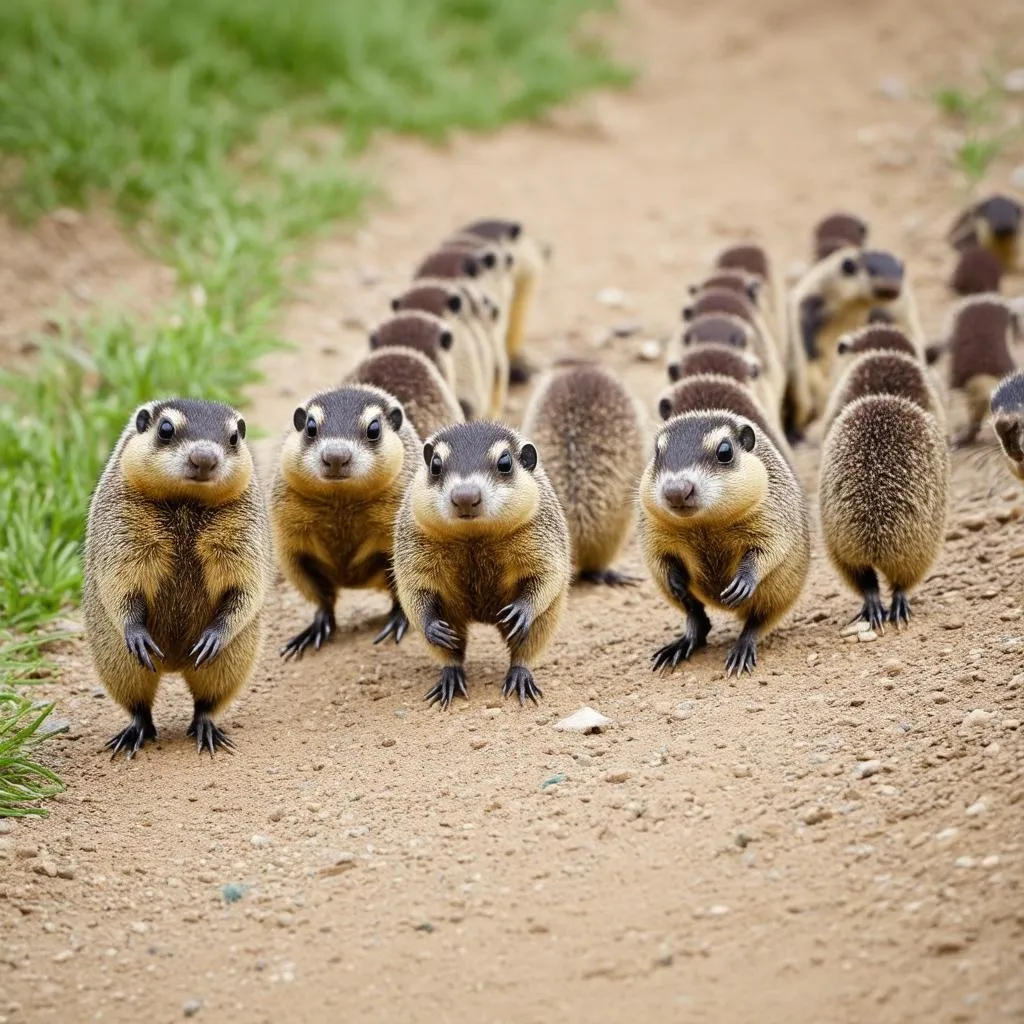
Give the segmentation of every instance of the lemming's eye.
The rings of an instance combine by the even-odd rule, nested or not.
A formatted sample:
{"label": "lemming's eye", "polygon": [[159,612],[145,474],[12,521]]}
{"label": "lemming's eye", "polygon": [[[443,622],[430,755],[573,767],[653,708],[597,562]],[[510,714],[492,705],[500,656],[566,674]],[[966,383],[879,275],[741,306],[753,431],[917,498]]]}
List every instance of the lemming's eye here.
{"label": "lemming's eye", "polygon": [[727,440],[723,440],[719,445],[716,451],[716,458],[722,464],[729,464],[733,459],[733,447],[731,442]]}
{"label": "lemming's eye", "polygon": [[440,476],[443,468],[441,459],[439,455],[435,454],[432,458],[430,464],[430,475],[436,478]]}
{"label": "lemming's eye", "polygon": [[239,435],[238,430],[230,435],[229,440],[229,444],[233,447],[237,446],[239,439]]}
{"label": "lemming's eye", "polygon": [[163,419],[160,423],[158,429],[158,435],[161,440],[168,441],[173,438],[175,431],[173,423],[167,419]]}
{"label": "lemming's eye", "polygon": [[851,258],[847,257],[842,261],[841,268],[842,273],[847,276],[852,276],[857,273],[857,262]]}
{"label": "lemming's eye", "polygon": [[316,420],[311,415],[307,420],[305,429],[306,435],[310,438],[314,438],[317,436],[318,428]]}
{"label": "lemming's eye", "polygon": [[504,452],[497,461],[497,469],[503,474],[511,474],[513,467],[513,461],[510,453]]}
{"label": "lemming's eye", "polygon": [[375,441],[379,439],[382,431],[380,419],[376,418],[368,424],[366,431],[366,437],[371,441]]}

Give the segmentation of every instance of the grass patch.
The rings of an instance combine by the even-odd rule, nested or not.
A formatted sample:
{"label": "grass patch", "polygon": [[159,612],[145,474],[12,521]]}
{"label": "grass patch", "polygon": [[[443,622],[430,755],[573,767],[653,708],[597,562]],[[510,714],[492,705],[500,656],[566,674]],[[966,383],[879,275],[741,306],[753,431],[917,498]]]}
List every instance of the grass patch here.
{"label": "grass patch", "polygon": [[[371,187],[347,170],[349,159],[381,128],[440,140],[452,129],[488,130],[514,119],[531,118],[584,89],[628,83],[632,75],[580,34],[583,14],[612,8],[614,0],[311,0],[296,7],[265,0],[3,0],[0,8],[0,201],[26,222],[58,206],[84,206],[98,194],[136,228],[139,241],[176,269],[182,293],[174,305],[144,322],[115,314],[62,324],[26,376],[0,372],[0,623],[25,635],[80,597],[82,539],[89,495],[107,455],[134,406],[153,397],[184,394],[240,404],[245,387],[257,379],[257,358],[281,343],[274,326],[303,242],[338,219],[357,215]],[[0,814],[55,790],[58,781],[24,754],[44,737],[48,710],[11,691],[46,669],[35,640],[0,651]],[[310,126],[335,125],[334,143],[303,142]]]}
{"label": "grass patch", "polygon": [[1004,87],[1002,73],[996,64],[983,73],[981,84],[973,88],[961,86],[944,86],[933,92],[933,99],[940,113],[946,118],[962,127],[965,137],[954,153],[955,164],[970,184],[980,181],[993,163],[1007,148],[1024,138],[1024,131],[1019,124],[1020,110],[1019,98],[1011,96]]}
{"label": "grass patch", "polygon": [[[33,757],[33,749],[54,733],[48,720],[54,707],[52,703],[38,702],[9,689],[0,689],[0,817],[46,814],[37,804],[63,790],[63,785],[57,776]],[[0,637],[0,678],[22,686],[54,679],[55,667],[41,655],[41,646],[58,638],[51,635],[16,639]]]}

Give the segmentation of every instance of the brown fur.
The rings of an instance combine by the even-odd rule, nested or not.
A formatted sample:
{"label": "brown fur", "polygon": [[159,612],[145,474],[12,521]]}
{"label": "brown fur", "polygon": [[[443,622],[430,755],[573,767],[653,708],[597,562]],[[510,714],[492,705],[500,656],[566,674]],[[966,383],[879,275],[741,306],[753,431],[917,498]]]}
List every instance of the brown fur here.
{"label": "brown fur", "polygon": [[895,352],[918,359],[919,351],[903,329],[886,323],[871,323],[840,338],[837,343],[837,355],[858,355],[873,351]]}
{"label": "brown fur", "polygon": [[[872,619],[871,604],[875,603],[884,621],[885,613],[878,596],[877,572],[884,574],[893,589],[893,607],[887,616],[897,623],[910,616],[904,595],[922,581],[940,553],[946,526],[950,469],[947,442],[936,418],[905,397],[875,394],[855,399],[841,411],[826,435],[823,448],[819,493],[822,530],[829,557],[846,583],[866,598],[862,617]],[[906,610],[902,616],[898,611],[902,601]]]}
{"label": "brown fur", "polygon": [[379,349],[366,357],[344,378],[343,385],[370,385],[386,391],[397,399],[418,435],[424,437],[443,427],[464,420],[463,414],[458,402],[433,363],[420,353],[410,349]]}
{"label": "brown fur", "polygon": [[758,276],[767,283],[771,278],[770,261],[766,251],[762,246],[754,244],[737,244],[722,250],[715,261],[715,268],[720,269],[734,269]]}
{"label": "brown fur", "polygon": [[494,368],[493,343],[490,323],[482,320],[469,290],[456,282],[433,282],[429,279],[420,279],[425,283],[419,283],[391,301],[392,311],[396,314],[415,312],[433,317],[447,325],[453,336],[450,348],[451,382],[449,382],[466,418],[474,418],[491,412]]}
{"label": "brown fur", "polygon": [[949,354],[949,384],[951,389],[964,392],[968,408],[968,423],[955,442],[960,445],[970,443],[975,439],[988,412],[992,393],[1001,378],[1017,368],[1010,345],[1018,330],[1016,317],[1008,305],[997,296],[977,296],[964,300],[954,314],[947,346]]}
{"label": "brown fur", "polygon": [[775,431],[781,432],[781,406],[786,385],[784,371],[777,344],[765,319],[750,300],[732,290],[720,288],[709,288],[698,293],[691,306],[684,311],[684,317],[695,323],[703,317],[728,316],[747,324],[747,345],[760,363],[760,371],[752,388],[775,424]]}
{"label": "brown fur", "polygon": [[[420,441],[413,426],[393,396],[376,387],[359,384],[313,395],[295,412],[296,425],[307,415],[319,419],[318,433],[311,440],[302,429],[291,429],[282,442],[270,503],[277,558],[283,574],[304,597],[317,605],[318,617],[330,627],[321,630],[320,643],[334,631],[334,608],[339,590],[368,588],[388,591],[394,596],[391,569],[395,519],[402,496],[419,460]],[[341,444],[351,451],[356,477],[345,480],[323,479],[322,460]],[[367,424],[375,418],[381,421],[381,439],[371,443],[365,435]],[[283,654],[302,654],[286,645]],[[393,617],[401,611],[393,606]]]}
{"label": "brown fur", "polygon": [[757,328],[755,309],[754,305],[744,294],[732,289],[717,287],[706,287],[696,294],[693,301],[684,311],[684,319],[689,321],[703,314],[728,314],[743,320],[752,326]]}
{"label": "brown fur", "polygon": [[688,322],[681,335],[681,343],[683,347],[710,343],[726,345],[733,348],[746,349],[750,346],[753,332],[749,324],[735,317],[722,314],[703,314]]}
{"label": "brown fur", "polygon": [[993,421],[993,429],[999,441],[1011,472],[1024,483],[1024,370],[1019,370],[1004,377],[992,394],[990,405]]}
{"label": "brown fur", "polygon": [[[753,645],[797,601],[807,576],[810,553],[808,510],[804,496],[790,467],[761,430],[727,411],[690,412],[667,421],[656,436],[654,457],[644,471],[639,488],[638,535],[648,568],[666,598],[687,616],[687,634],[655,655],[655,668],[672,669],[704,643],[710,626],[703,604],[726,608],[744,619],[744,629],[727,662],[727,672],[751,670]],[[673,477],[695,479],[699,506],[689,513],[675,513],[663,503],[661,487]],[[727,602],[724,596],[739,576],[749,574],[755,586],[747,598]],[[730,441],[735,453],[732,465],[717,464],[715,450],[724,438]]]}
{"label": "brown fur", "polygon": [[744,385],[748,385],[758,374],[759,366],[754,358],[725,345],[713,344],[701,344],[687,351],[679,358],[671,362],[668,367],[669,382],[675,383],[685,378],[697,375],[712,374],[729,377]]}
{"label": "brown fur", "polygon": [[841,212],[829,215],[821,219],[815,227],[813,234],[813,257],[815,261],[823,259],[844,246],[863,246],[866,242],[869,230],[867,223],[855,215]]}
{"label": "brown fur", "polygon": [[710,289],[725,289],[740,295],[759,307],[762,297],[762,292],[765,282],[759,277],[737,269],[725,269],[712,272],[702,281],[690,287],[690,294],[695,295]]}
{"label": "brown fur", "polygon": [[549,479],[566,515],[572,547],[573,568],[577,574],[600,574],[612,564],[624,542],[633,518],[632,502],[644,461],[644,434],[642,414],[634,398],[610,371],[595,365],[578,365],[559,368],[540,381],[523,416],[523,432],[538,447]]}
{"label": "brown fur", "polygon": [[1003,273],[1003,265],[999,258],[989,250],[977,245],[973,245],[964,250],[959,256],[950,281],[950,288],[959,295],[969,295],[999,292]]}
{"label": "brown fur", "polygon": [[[140,408],[122,433],[91,499],[85,546],[84,614],[93,661],[104,687],[125,710],[148,721],[149,730],[132,739],[153,738],[150,712],[162,675],[180,671],[195,701],[196,721],[225,707],[251,675],[262,641],[262,606],[271,581],[271,540],[266,508],[237,413],[225,406],[190,400],[153,401]],[[192,446],[220,452],[222,470],[220,479],[190,485],[183,474]],[[152,672],[126,647],[126,628],[133,622],[146,629],[163,655],[152,654]],[[221,650],[197,666],[196,644],[218,622],[224,627]],[[162,444],[156,433],[164,417],[174,421],[174,441]],[[148,423],[140,433],[138,425],[148,416]],[[240,437],[231,445],[231,430]]]}
{"label": "brown fur", "polygon": [[454,335],[450,327],[440,318],[417,311],[402,311],[382,323],[370,334],[369,347],[373,351],[396,347],[409,349],[420,353],[436,366],[448,386],[454,393],[456,374],[452,351]]}
{"label": "brown fur", "polygon": [[871,394],[902,396],[935,417],[938,423],[944,424],[944,413],[941,399],[927,369],[917,357],[890,351],[871,350],[854,357],[833,390],[824,419],[826,430],[845,407],[857,399]]}
{"label": "brown fur", "polygon": [[425,278],[432,278],[457,280],[463,278],[477,279],[485,270],[474,257],[461,250],[449,249],[439,249],[429,254],[419,265],[413,275],[414,279]]}
{"label": "brown fur", "polygon": [[[541,463],[528,464],[538,456],[535,447],[508,426],[479,421],[448,428],[430,438],[401,506],[395,531],[395,576],[399,596],[414,626],[426,637],[429,652],[443,664],[442,680],[429,696],[446,708],[455,692],[454,683],[443,684],[455,672],[465,686],[462,670],[470,622],[496,624],[508,607],[519,601],[531,623],[520,643],[509,643],[510,664],[505,693],[518,689],[521,698],[534,695],[530,667],[549,645],[564,611],[571,579],[570,535],[561,506]],[[452,512],[453,487],[478,479],[483,515],[462,523]],[[432,640],[438,620],[454,630],[453,650]],[[512,459],[510,474],[500,474],[495,463],[506,451]],[[427,469],[436,454],[442,475],[433,477]],[[525,672],[530,685],[522,685]]]}

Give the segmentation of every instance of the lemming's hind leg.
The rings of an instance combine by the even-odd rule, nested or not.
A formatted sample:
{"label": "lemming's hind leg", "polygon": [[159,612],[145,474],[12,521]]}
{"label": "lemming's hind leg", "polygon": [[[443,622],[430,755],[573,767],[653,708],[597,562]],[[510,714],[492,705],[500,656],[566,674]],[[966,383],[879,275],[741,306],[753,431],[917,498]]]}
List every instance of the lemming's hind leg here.
{"label": "lemming's hind leg", "polygon": [[98,629],[93,637],[93,656],[100,679],[110,696],[132,716],[129,724],[110,739],[105,745],[114,757],[123,752],[130,760],[147,740],[155,739],[157,735],[151,712],[161,676],[161,663],[156,653],[143,652],[154,668],[143,666],[140,654],[131,652],[128,647],[128,638],[111,629]]}
{"label": "lemming's hind leg", "polygon": [[667,583],[672,595],[685,610],[687,629],[677,639],[657,650],[651,658],[654,672],[670,673],[683,661],[688,660],[692,654],[705,645],[711,628],[711,623],[703,605],[689,590],[689,574],[681,562],[674,558],[664,560]]}
{"label": "lemming's hind leg", "polygon": [[113,736],[104,746],[111,751],[112,761],[121,751],[125,752],[127,760],[131,760],[145,742],[156,738],[157,732],[152,717],[150,708],[144,704],[140,704],[132,711],[132,719],[128,726]]}
{"label": "lemming's hind leg", "polygon": [[395,644],[399,644],[408,629],[409,621],[396,596],[393,596],[393,601],[389,616],[383,628],[374,639],[374,644],[379,644],[393,634]]}
{"label": "lemming's hind leg", "polygon": [[734,674],[738,677],[745,672],[752,672],[757,662],[756,645],[761,626],[761,620],[755,615],[751,614],[747,619],[743,628],[736,642],[731,649],[726,661],[726,673],[728,677]]}
{"label": "lemming's hind leg", "polygon": [[198,669],[193,665],[181,671],[194,699],[194,717],[187,731],[188,736],[195,738],[198,752],[208,751],[212,756],[216,749],[232,750],[235,744],[214,724],[213,715],[227,706],[251,675],[261,646],[262,632],[260,621],[258,617],[249,623],[212,660],[204,661]]}
{"label": "lemming's hind leg", "polygon": [[911,610],[908,598],[906,594],[902,589],[894,588],[892,594],[892,600],[889,615],[890,621],[895,624],[897,630],[900,630],[904,624],[909,624],[911,616]]}
{"label": "lemming's hind leg", "polygon": [[868,622],[872,629],[878,632],[884,632],[884,624],[888,614],[881,599],[877,574],[872,566],[855,570],[850,574],[851,579],[864,598],[864,602],[860,611],[851,621],[863,620]]}

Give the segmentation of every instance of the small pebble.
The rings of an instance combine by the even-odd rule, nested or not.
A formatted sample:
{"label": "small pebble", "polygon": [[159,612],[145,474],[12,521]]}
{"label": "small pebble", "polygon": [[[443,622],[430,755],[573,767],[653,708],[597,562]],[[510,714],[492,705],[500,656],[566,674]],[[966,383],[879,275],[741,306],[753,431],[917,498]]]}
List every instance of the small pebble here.
{"label": "small pebble", "polygon": [[900,674],[903,670],[903,664],[897,659],[887,659],[883,666],[885,671],[888,676],[895,676]]}
{"label": "small pebble", "polygon": [[841,636],[846,637],[869,631],[871,630],[870,624],[866,621],[861,619],[857,619],[844,626],[840,631]]}
{"label": "small pebble", "polygon": [[976,866],[976,862],[974,858],[969,856],[960,856],[955,861],[955,867],[963,869],[969,869]]}
{"label": "small pebble", "polygon": [[251,836],[250,841],[251,845],[255,847],[265,847],[271,844],[270,838],[265,836],[256,834],[256,835]]}
{"label": "small pebble", "polygon": [[608,772],[603,778],[607,783],[617,784],[623,783],[632,777],[632,773],[627,770],[616,770]]}
{"label": "small pebble", "polygon": [[877,633],[871,630],[867,630],[856,635],[859,642],[872,642],[877,641],[878,637]]}
{"label": "small pebble", "polygon": [[804,811],[801,815],[801,819],[805,825],[814,825],[832,818],[832,812],[827,808],[820,806],[813,806]]}
{"label": "small pebble", "polygon": [[617,288],[610,287],[602,289],[598,292],[596,298],[598,303],[607,307],[616,309],[624,307],[626,303],[626,298],[624,292]]}
{"label": "small pebble", "polygon": [[584,706],[572,714],[556,722],[553,727],[556,731],[567,732],[574,732],[586,734],[591,733],[600,733],[613,723],[610,719],[596,710],[588,706]]}
{"label": "small pebble", "polygon": [[655,362],[661,359],[662,355],[662,347],[659,341],[651,339],[644,342],[640,345],[637,355],[639,360],[645,362]]}
{"label": "small pebble", "polygon": [[944,842],[956,837],[960,831],[955,827],[948,827],[935,834],[935,841]]}
{"label": "small pebble", "polygon": [[965,716],[961,724],[961,728],[967,730],[981,728],[991,723],[996,716],[995,713],[986,711],[982,709],[971,709]]}
{"label": "small pebble", "polygon": [[946,620],[942,623],[942,628],[950,631],[962,629],[965,624],[963,620],[954,618]]}
{"label": "small pebble", "polygon": [[471,748],[475,750],[480,750],[487,746],[488,741],[484,739],[472,739],[470,743]]}
{"label": "small pebble", "polygon": [[200,1001],[195,999],[186,1001],[183,1005],[182,1010],[184,1016],[189,1018],[193,1017],[199,1013],[202,1005]]}
{"label": "small pebble", "polygon": [[966,808],[965,814],[970,817],[975,817],[984,813],[987,809],[987,804],[983,799],[979,799]]}
{"label": "small pebble", "polygon": [[989,869],[996,867],[1000,864],[1000,857],[997,855],[987,855],[981,862],[981,867]]}
{"label": "small pebble", "polygon": [[869,760],[859,763],[854,769],[854,777],[860,779],[868,778],[878,773],[881,769],[881,762],[877,760]]}

